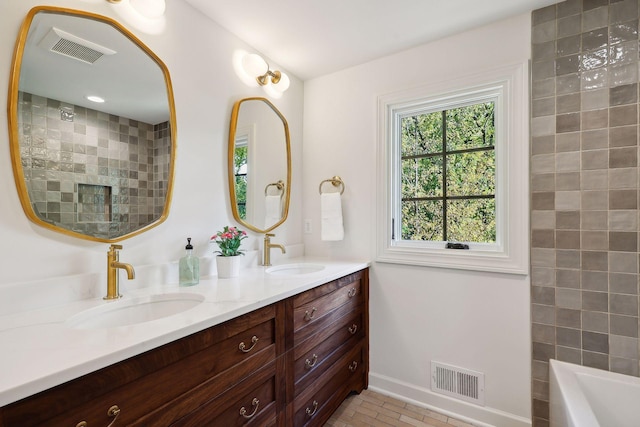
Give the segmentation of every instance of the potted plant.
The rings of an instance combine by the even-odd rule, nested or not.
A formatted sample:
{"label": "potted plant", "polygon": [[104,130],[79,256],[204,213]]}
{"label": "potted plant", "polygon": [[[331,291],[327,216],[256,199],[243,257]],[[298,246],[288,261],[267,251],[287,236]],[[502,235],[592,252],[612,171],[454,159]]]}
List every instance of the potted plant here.
{"label": "potted plant", "polygon": [[223,278],[237,277],[239,274],[240,256],[245,254],[240,250],[241,242],[248,237],[246,232],[231,226],[225,226],[223,230],[218,232],[211,237],[211,241],[218,245],[219,250],[215,251],[218,255],[216,258],[218,277]]}

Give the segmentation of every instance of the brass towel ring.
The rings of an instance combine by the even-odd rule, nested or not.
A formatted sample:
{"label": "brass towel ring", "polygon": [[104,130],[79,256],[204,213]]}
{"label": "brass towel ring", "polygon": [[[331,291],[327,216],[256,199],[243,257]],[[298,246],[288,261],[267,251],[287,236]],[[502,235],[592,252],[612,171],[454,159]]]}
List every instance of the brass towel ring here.
{"label": "brass towel ring", "polygon": [[338,187],[339,186],[341,187],[340,192],[340,194],[343,194],[346,186],[341,178],[341,177],[336,175],[330,179],[323,180],[320,184],[319,187],[319,193],[322,194],[322,187],[324,183],[330,182],[334,187]]}
{"label": "brass towel ring", "polygon": [[268,190],[270,187],[275,186],[280,193],[280,197],[282,198],[284,194],[284,189],[285,185],[283,181],[281,180],[278,181],[274,183],[267,184],[264,191],[265,196],[269,195],[268,194]]}

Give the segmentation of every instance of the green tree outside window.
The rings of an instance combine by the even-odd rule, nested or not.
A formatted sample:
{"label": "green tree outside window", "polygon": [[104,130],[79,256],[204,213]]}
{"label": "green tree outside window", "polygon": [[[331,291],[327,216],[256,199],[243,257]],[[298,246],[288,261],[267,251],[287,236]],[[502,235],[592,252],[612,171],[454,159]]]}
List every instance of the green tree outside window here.
{"label": "green tree outside window", "polygon": [[496,239],[496,211],[495,200],[496,178],[495,133],[495,102],[485,102],[472,105],[403,117],[401,123],[401,239],[406,240],[474,242],[481,243],[494,243]]}

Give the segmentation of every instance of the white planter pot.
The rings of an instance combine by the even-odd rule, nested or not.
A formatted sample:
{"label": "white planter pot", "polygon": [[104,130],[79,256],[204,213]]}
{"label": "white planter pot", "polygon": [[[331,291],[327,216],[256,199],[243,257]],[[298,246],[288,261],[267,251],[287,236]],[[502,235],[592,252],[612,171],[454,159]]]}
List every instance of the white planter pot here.
{"label": "white planter pot", "polygon": [[230,278],[239,276],[240,262],[240,255],[235,256],[226,257],[222,256],[217,256],[216,259],[218,278]]}

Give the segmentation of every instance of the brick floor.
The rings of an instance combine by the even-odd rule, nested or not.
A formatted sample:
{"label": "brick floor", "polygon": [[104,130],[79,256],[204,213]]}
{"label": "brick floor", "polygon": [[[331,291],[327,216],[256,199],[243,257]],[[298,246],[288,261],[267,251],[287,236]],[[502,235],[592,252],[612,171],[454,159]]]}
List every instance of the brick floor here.
{"label": "brick floor", "polygon": [[421,408],[403,401],[367,390],[365,390],[359,395],[354,395],[347,398],[325,425],[332,427],[450,427],[473,427],[472,424],[467,423],[427,409]]}

